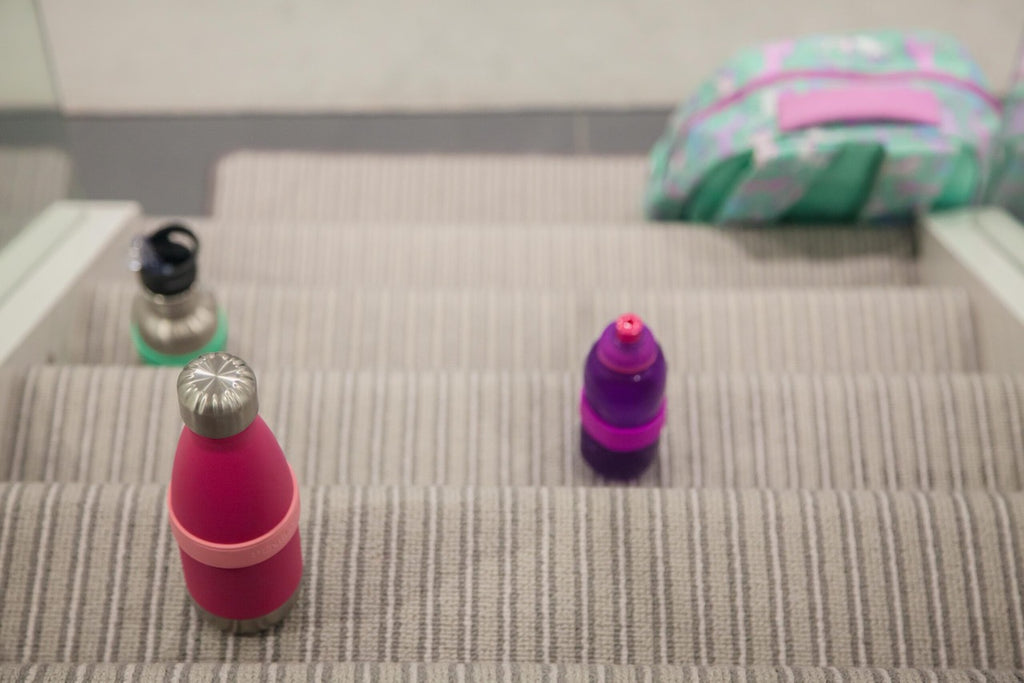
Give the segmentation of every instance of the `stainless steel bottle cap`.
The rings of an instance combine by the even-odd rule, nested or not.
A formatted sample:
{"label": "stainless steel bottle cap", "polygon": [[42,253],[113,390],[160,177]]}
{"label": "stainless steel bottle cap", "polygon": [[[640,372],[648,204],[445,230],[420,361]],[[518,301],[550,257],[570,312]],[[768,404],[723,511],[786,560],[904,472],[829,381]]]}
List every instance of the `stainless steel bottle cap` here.
{"label": "stainless steel bottle cap", "polygon": [[187,364],[178,377],[177,390],[181,416],[186,426],[198,435],[210,438],[225,438],[240,433],[250,425],[258,414],[257,382],[254,373],[242,359],[227,353],[217,352],[202,355]]}

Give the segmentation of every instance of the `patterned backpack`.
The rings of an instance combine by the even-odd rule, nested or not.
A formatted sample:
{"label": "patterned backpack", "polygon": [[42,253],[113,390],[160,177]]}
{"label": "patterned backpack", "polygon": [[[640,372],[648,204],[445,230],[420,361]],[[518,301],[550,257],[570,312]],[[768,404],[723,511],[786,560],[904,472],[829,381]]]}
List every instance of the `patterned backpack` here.
{"label": "patterned backpack", "polygon": [[655,219],[724,222],[878,221],[906,216],[921,209],[966,205],[983,197],[1000,120],[1000,102],[989,90],[980,69],[955,40],[934,33],[885,31],[848,36],[822,36],[767,45],[740,53],[699,88],[695,95],[675,112],[663,136],[653,148],[645,203],[648,216]]}
{"label": "patterned backpack", "polygon": [[1024,220],[1024,57],[1022,57],[1015,77],[1015,81],[1006,99],[1003,117],[1003,125],[993,167],[993,179],[988,198],[992,203],[1008,208],[1020,219]]}

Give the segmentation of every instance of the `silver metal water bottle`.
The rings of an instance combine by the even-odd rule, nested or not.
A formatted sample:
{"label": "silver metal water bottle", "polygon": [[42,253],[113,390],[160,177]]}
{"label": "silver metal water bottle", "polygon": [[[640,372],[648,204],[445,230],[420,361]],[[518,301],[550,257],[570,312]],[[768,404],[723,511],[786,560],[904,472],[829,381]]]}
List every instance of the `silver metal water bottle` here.
{"label": "silver metal water bottle", "polygon": [[133,301],[131,315],[133,341],[144,362],[159,365],[182,365],[204,353],[223,350],[227,334],[226,319],[211,292],[201,286],[197,280],[198,239],[192,231],[178,223],[164,227],[145,237],[138,238],[133,246],[133,267],[139,274],[141,286]]}

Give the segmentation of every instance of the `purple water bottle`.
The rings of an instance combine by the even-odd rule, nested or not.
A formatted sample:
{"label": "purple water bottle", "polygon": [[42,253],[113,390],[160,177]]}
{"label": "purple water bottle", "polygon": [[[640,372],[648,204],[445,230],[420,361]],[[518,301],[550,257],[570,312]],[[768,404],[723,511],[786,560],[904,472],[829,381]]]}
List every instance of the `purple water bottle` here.
{"label": "purple water bottle", "polygon": [[662,351],[654,336],[637,315],[626,313],[608,325],[591,349],[586,360],[581,407],[581,448],[584,459],[599,473],[609,478],[626,479],[637,477],[650,466],[657,454],[660,433],[665,421],[665,391],[667,367]]}

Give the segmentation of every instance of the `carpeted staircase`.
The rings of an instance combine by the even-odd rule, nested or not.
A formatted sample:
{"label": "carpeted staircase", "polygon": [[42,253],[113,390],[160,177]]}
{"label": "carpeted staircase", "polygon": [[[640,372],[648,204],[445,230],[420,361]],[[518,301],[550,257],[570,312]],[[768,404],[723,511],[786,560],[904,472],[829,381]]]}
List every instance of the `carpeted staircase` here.
{"label": "carpeted staircase", "polygon": [[[1024,663],[1024,378],[980,366],[970,300],[964,291],[920,287],[910,231],[810,228],[725,232],[701,226],[642,224],[635,215],[644,165],[632,159],[338,157],[243,153],[231,156],[217,169],[213,219],[192,221],[202,238],[201,272],[230,315],[229,349],[250,361],[259,377],[261,413],[277,435],[303,486],[304,589],[296,609],[280,627],[258,637],[226,636],[200,621],[187,599],[163,501],[177,434],[176,371],[138,366],[126,329],[134,283],[127,273],[108,272],[88,291],[56,364],[6,372],[0,401],[0,679],[70,680],[619,681],[680,680],[707,683],[954,683],[1021,680]],[[670,361],[668,421],[658,463],[638,481],[625,485],[600,480],[578,457],[578,402],[584,354],[605,323],[628,309],[646,317]]]}
{"label": "carpeted staircase", "polygon": [[0,248],[12,239],[40,212],[53,202],[68,197],[71,187],[72,164],[67,154],[59,149],[47,147],[12,147],[0,146]]}

